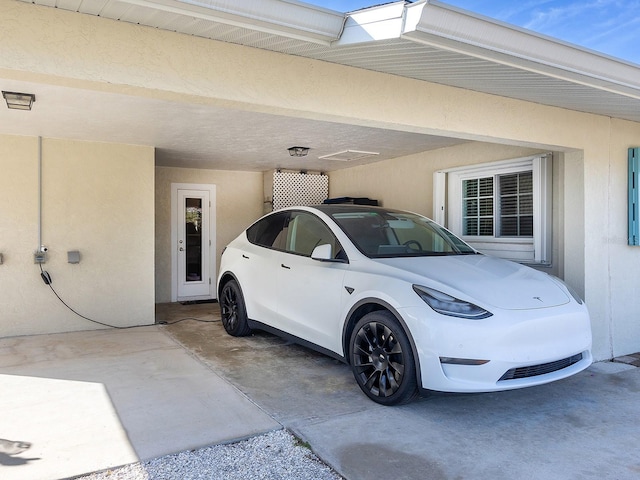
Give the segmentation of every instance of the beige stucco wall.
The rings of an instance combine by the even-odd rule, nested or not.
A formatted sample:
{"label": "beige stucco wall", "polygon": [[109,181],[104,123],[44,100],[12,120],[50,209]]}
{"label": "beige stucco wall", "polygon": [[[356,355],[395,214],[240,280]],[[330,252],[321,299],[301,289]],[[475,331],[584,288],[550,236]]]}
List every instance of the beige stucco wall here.
{"label": "beige stucco wall", "polygon": [[[65,302],[81,314],[99,321],[119,326],[154,323],[153,280],[153,148],[99,143],[81,142],[43,138],[42,143],[42,241],[49,249],[47,263],[42,266],[53,277],[52,285]],[[39,266],[34,264],[34,253],[38,245],[38,139],[34,137],[0,136],[0,247],[4,260],[0,268],[0,336],[8,336],[102,328],[78,317],[63,306],[41,279]],[[78,264],[66,263],[68,250],[80,250],[82,261]]]}
{"label": "beige stucco wall", "polygon": [[541,151],[537,149],[527,148],[478,142],[471,142],[460,145],[421,153],[405,157],[347,169],[330,172],[330,197],[346,196],[375,198],[387,207],[409,210],[431,217],[433,216],[433,174],[437,171],[456,167],[529,156]]}
{"label": "beige stucco wall", "polygon": [[[562,210],[557,216],[565,234],[563,276],[584,293],[592,316],[595,358],[600,359],[640,350],[640,337],[636,317],[638,298],[634,272],[640,271],[640,249],[626,246],[626,199],[626,149],[640,144],[640,124],[567,110],[271,52],[42,7],[12,0],[0,0],[0,72],[8,78],[163,99],[222,106],[277,114],[462,138],[481,142],[554,151],[564,155],[563,185]],[[392,198],[385,192],[384,200],[406,206],[404,198]],[[425,190],[425,206],[432,195]],[[262,197],[255,208],[261,212]],[[413,175],[407,175],[406,181],[411,184]]]}
{"label": "beige stucco wall", "polygon": [[[355,197],[367,197],[379,200],[383,206],[413,211],[434,218],[433,203],[433,176],[435,172],[458,167],[524,157],[547,152],[546,150],[478,142],[471,142],[368,165],[330,172],[330,197],[350,196]],[[560,222],[559,199],[564,197],[564,186],[561,180],[560,172],[564,169],[564,155],[555,152],[553,163],[553,196],[556,200],[552,209],[552,262],[550,266],[541,267],[542,271],[555,275],[563,275],[564,229]],[[574,288],[582,290],[583,283],[581,279]]]}
{"label": "beige stucco wall", "polygon": [[[628,148],[640,146],[640,124],[619,121],[614,119],[612,123],[612,134],[608,184],[609,182],[608,207],[607,214],[600,220],[601,224],[600,229],[591,230],[592,233],[601,237],[601,242],[607,247],[606,256],[608,260],[609,281],[599,281],[600,288],[608,288],[611,299],[610,312],[612,323],[611,347],[614,352],[632,353],[640,350],[640,315],[640,246],[628,246],[627,223],[627,180]],[[591,262],[591,258],[587,257],[587,269]]]}
{"label": "beige stucco wall", "polygon": [[[261,173],[224,171],[165,167],[156,167],[155,186],[155,254],[156,269],[155,276],[155,301],[159,303],[171,301],[171,183],[211,184],[215,185],[216,251],[215,265],[219,265],[221,250],[251,223],[262,215],[263,201],[263,177]],[[213,271],[214,276],[218,273]]]}

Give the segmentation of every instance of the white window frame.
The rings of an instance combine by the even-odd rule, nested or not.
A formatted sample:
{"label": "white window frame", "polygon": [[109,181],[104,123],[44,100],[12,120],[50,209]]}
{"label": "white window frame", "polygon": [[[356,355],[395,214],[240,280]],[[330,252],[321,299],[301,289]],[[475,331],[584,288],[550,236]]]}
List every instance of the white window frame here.
{"label": "white window frame", "polygon": [[[552,165],[552,153],[443,170],[434,173],[434,207],[433,218],[480,251],[523,263],[543,265],[551,265],[552,239],[551,233],[552,217],[552,185],[551,181]],[[463,218],[462,185],[464,180],[492,176],[496,178],[500,175],[517,173],[531,170],[533,174],[533,238],[488,236],[470,236],[462,235],[463,227]],[[497,203],[498,190],[494,188],[494,207]],[[497,215],[497,208],[493,214]]]}

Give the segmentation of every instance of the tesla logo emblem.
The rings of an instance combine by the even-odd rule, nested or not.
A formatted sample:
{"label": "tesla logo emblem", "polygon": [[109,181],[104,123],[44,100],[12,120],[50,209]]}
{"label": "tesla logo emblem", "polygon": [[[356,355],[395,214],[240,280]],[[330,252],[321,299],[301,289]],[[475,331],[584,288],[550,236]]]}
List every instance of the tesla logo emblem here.
{"label": "tesla logo emblem", "polygon": [[539,297],[535,296],[537,297],[534,297],[532,298],[541,302],[543,302],[543,300]]}

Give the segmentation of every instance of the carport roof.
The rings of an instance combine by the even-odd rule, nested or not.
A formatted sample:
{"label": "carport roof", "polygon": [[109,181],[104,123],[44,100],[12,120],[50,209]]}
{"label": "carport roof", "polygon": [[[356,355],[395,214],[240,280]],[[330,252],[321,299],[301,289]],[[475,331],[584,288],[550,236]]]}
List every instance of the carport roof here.
{"label": "carport roof", "polygon": [[548,105],[640,122],[640,66],[617,59],[431,0],[421,0],[413,3],[401,1],[375,6],[349,13],[340,13],[292,0],[104,0],[88,2],[77,0],[21,0],[23,1],[182,33],[432,82]]}

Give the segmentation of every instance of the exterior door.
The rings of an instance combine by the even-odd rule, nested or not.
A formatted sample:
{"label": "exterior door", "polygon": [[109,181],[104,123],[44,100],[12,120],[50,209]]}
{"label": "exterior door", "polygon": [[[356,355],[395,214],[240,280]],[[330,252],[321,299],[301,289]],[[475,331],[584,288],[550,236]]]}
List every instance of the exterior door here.
{"label": "exterior door", "polygon": [[215,298],[214,278],[215,274],[215,250],[214,201],[215,191],[213,185],[203,186],[174,184],[172,190],[174,217],[172,232],[173,261],[172,276],[173,280],[172,293],[172,301],[208,299]]}

